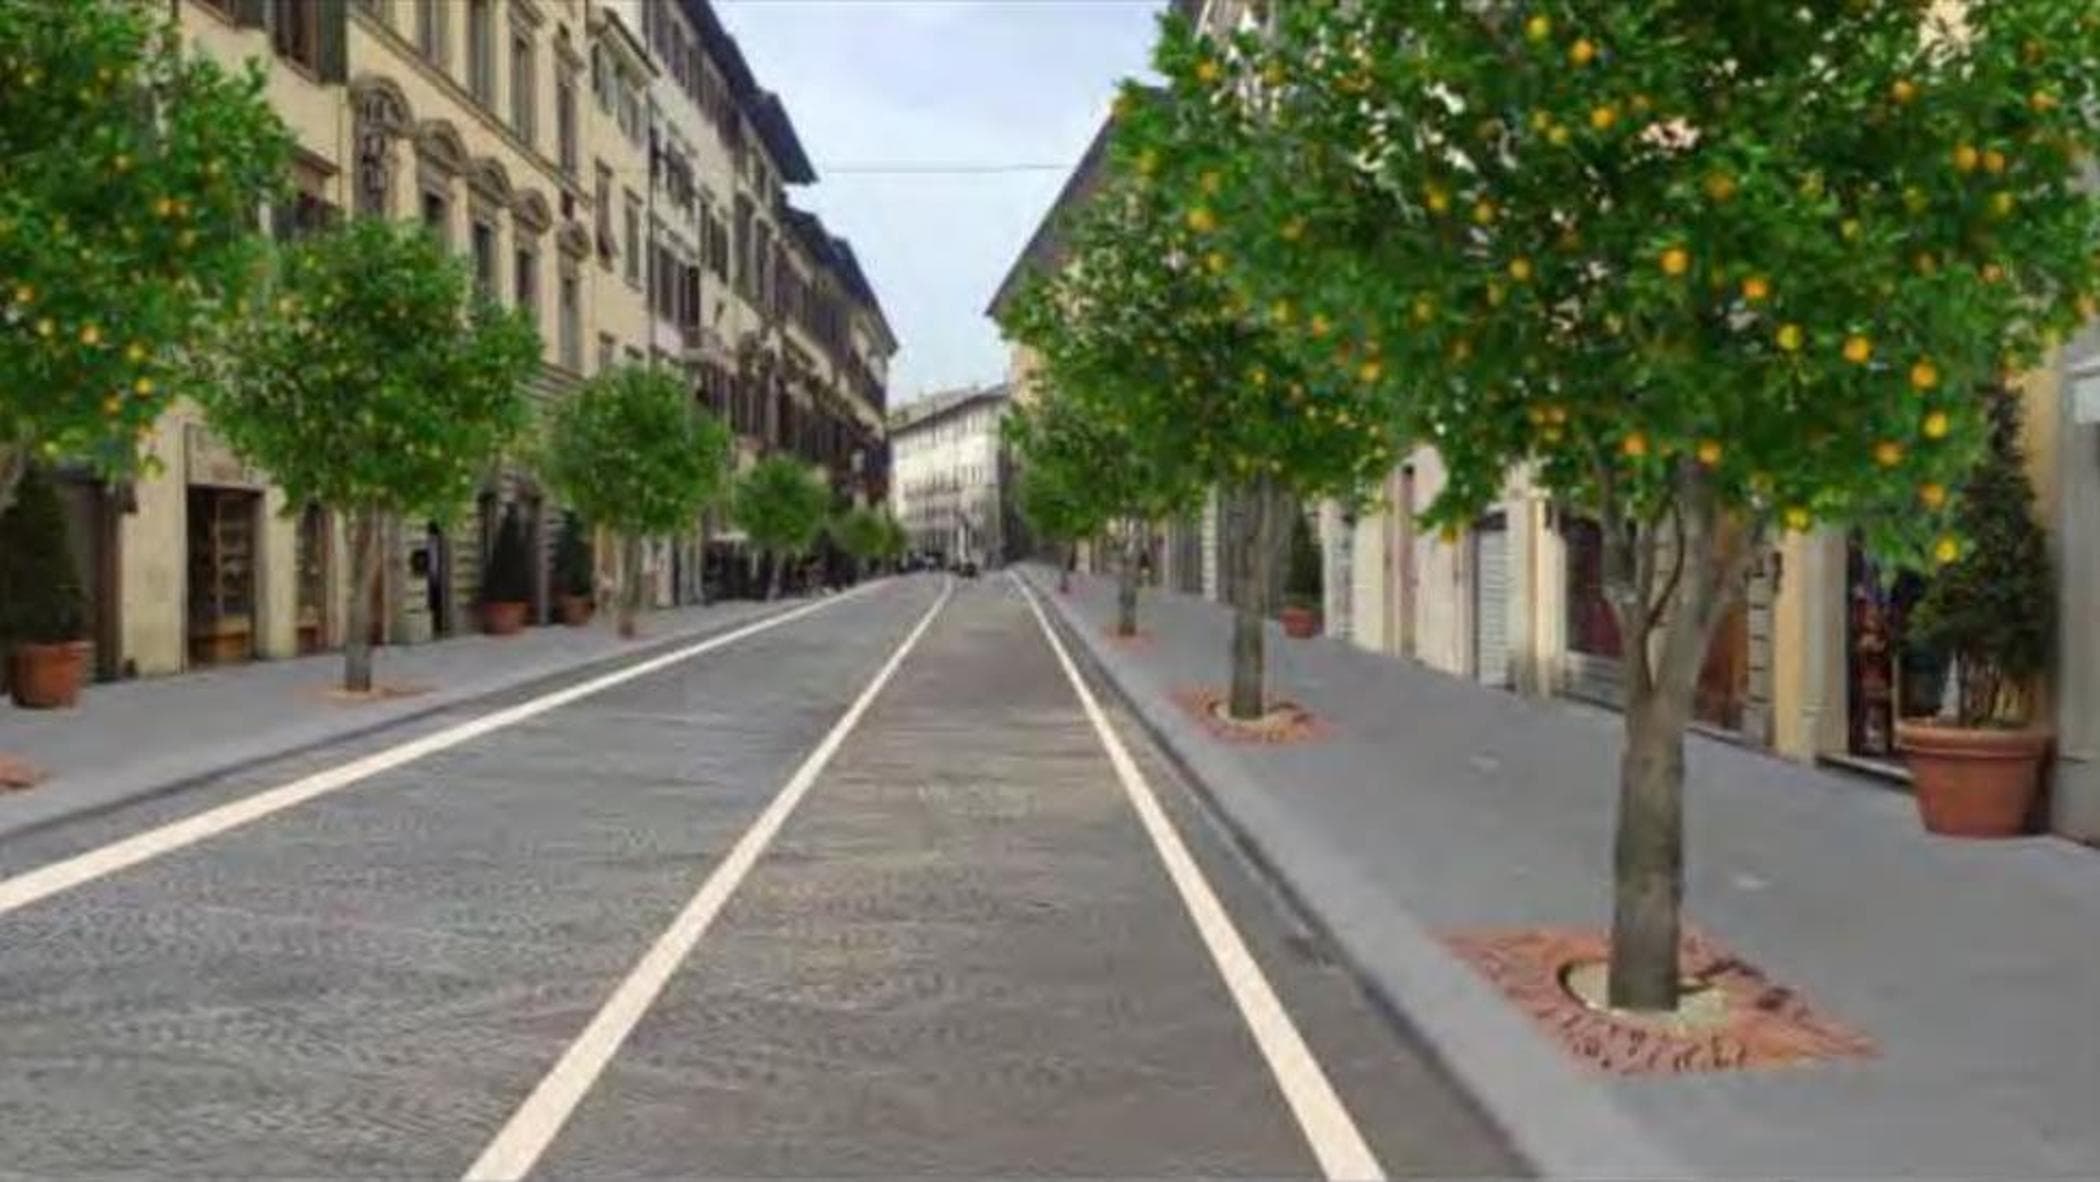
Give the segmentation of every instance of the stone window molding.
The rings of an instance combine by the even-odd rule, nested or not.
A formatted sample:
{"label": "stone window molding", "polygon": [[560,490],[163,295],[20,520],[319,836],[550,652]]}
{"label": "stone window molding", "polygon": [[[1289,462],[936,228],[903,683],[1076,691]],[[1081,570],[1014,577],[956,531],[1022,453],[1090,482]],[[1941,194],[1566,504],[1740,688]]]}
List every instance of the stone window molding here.
{"label": "stone window molding", "polygon": [[409,105],[402,89],[390,79],[366,74],[352,82],[350,89],[353,123],[354,163],[352,204],[358,214],[386,216],[392,211],[396,163],[394,142],[408,135],[414,125]]}
{"label": "stone window molding", "polygon": [[425,185],[449,189],[451,183],[465,171],[469,162],[469,155],[457,130],[447,120],[426,120],[417,126],[414,139],[420,169]]}
{"label": "stone window molding", "polygon": [[510,205],[514,226],[521,234],[535,238],[545,235],[553,224],[552,210],[545,197],[536,190],[526,190],[517,194]]}
{"label": "stone window molding", "polygon": [[473,160],[466,170],[469,187],[476,196],[499,208],[510,208],[517,197],[507,171],[500,161],[490,157],[481,157]]}

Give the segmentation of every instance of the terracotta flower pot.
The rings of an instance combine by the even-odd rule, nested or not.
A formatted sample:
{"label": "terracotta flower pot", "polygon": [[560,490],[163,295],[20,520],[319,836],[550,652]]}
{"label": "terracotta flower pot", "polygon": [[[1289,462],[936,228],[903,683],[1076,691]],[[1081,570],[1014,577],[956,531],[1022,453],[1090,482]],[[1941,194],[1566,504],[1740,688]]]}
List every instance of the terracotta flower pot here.
{"label": "terracotta flower pot", "polygon": [[1897,723],[1897,744],[1913,774],[1915,793],[1924,826],[1933,833],[1970,837],[2008,837],[2025,833],[2038,791],[2040,762],[2052,735],[2040,728],[2012,730],[1972,729],[1905,721]]}
{"label": "terracotta flower pot", "polygon": [[11,693],[16,703],[24,708],[41,709],[64,708],[76,705],[80,689],[85,680],[89,645],[83,641],[55,644],[20,644],[13,651],[10,672]]}
{"label": "terracotta flower pot", "polygon": [[493,602],[482,605],[482,620],[484,631],[490,635],[503,636],[515,634],[523,629],[529,605],[522,602]]}
{"label": "terracotta flower pot", "polygon": [[1315,609],[1297,605],[1290,605],[1283,608],[1280,614],[1280,619],[1286,635],[1296,639],[1312,638],[1318,634],[1320,622],[1319,615]]}
{"label": "terracotta flower pot", "polygon": [[559,601],[560,618],[565,625],[573,627],[585,626],[592,620],[595,608],[594,602],[589,596],[563,595]]}

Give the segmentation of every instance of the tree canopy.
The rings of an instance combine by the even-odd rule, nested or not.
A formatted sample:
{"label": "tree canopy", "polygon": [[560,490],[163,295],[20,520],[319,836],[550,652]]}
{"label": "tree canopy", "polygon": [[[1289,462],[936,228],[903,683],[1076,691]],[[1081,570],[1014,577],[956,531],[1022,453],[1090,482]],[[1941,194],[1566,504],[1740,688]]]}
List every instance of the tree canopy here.
{"label": "tree canopy", "polygon": [[628,535],[670,535],[692,528],[699,514],[726,492],[732,441],[727,427],[697,402],[682,382],[668,370],[626,364],[597,374],[557,404],[547,418],[543,460],[546,475],[562,496],[589,520]]}
{"label": "tree canopy", "polygon": [[254,275],[257,209],[283,185],[292,139],[263,98],[260,67],[236,74],[183,50],[163,7],[113,0],[0,0],[0,207],[0,510],[30,459],[83,459],[112,480],[129,475],[137,465],[141,441],[183,386],[180,353],[204,320],[224,310]]}
{"label": "tree canopy", "polygon": [[448,519],[471,502],[480,481],[530,421],[524,384],[540,362],[540,340],[523,316],[478,296],[464,265],[424,230],[376,219],[358,219],[290,246],[280,257],[273,284],[234,332],[224,377],[204,392],[214,428],[276,480],[293,503],[312,500],[333,508]]}
{"label": "tree canopy", "polygon": [[732,502],[733,517],[757,548],[776,553],[798,555],[808,550],[815,542],[826,521],[831,497],[825,483],[805,464],[789,456],[770,456],[758,462],[737,479]]}

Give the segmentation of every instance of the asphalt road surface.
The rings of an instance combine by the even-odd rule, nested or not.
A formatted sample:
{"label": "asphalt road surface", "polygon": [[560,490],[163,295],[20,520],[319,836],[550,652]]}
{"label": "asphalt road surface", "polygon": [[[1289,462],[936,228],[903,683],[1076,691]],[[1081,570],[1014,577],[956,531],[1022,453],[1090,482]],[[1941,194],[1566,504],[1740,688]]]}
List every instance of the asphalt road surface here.
{"label": "asphalt road surface", "polygon": [[0,844],[0,1171],[23,1175],[973,1177],[1512,1175],[1524,1165],[1414,1040],[1368,1000],[1248,866],[1142,734],[1066,658],[1015,580],[894,580],[610,674],[559,680]]}

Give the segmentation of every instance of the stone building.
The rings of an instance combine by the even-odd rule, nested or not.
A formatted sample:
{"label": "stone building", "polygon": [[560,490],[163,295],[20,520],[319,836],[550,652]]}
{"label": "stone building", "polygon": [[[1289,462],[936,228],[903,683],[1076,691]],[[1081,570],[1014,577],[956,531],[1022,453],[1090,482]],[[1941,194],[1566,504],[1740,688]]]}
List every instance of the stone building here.
{"label": "stone building", "polygon": [[981,566],[996,565],[1014,557],[1009,544],[1018,538],[1009,458],[1002,431],[1011,400],[1009,386],[995,384],[934,394],[902,406],[890,416],[889,433],[895,468],[890,497],[891,511],[908,533],[912,551],[951,562],[973,562]]}
{"label": "stone building", "polygon": [[[484,288],[537,323],[545,349],[532,391],[544,403],[600,369],[625,361],[671,366],[691,384],[696,399],[735,423],[746,454],[788,448],[831,473],[842,500],[881,500],[887,464],[883,428],[887,365],[898,344],[851,247],[788,205],[782,185],[816,180],[778,97],[762,89],[705,0],[173,0],[181,33],[199,51],[231,64],[257,59],[267,67],[267,98],[297,138],[292,197],[264,217],[267,232],[289,238],[353,215],[420,221],[460,253]],[[61,486],[90,600],[96,675],[105,678],[145,675],[328,649],[341,644],[346,592],[343,527],[318,506],[295,506],[217,438],[195,406],[175,406],[146,443],[159,472],[115,488],[66,472]],[[481,569],[505,513],[520,514],[537,555],[533,618],[546,620],[556,503],[525,469],[504,469],[449,523],[395,521],[373,615],[376,640],[410,644],[473,629]],[[659,545],[649,559],[657,603],[692,602],[702,594],[701,522],[690,537]]]}

